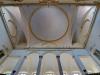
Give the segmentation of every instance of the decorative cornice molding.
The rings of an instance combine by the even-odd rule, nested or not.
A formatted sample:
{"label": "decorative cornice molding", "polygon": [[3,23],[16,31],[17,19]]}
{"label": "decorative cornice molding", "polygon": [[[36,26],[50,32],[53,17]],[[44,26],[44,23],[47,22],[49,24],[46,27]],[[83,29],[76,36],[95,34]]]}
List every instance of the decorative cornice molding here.
{"label": "decorative cornice molding", "polygon": [[68,1],[64,0],[32,0],[34,1],[30,0],[0,0],[0,4],[5,5],[20,5],[20,4],[22,5],[26,4],[24,5],[28,4],[26,5],[33,4],[49,4],[47,3],[53,4],[51,3],[55,4],[53,3],[60,4],[69,4],[82,5],[96,5],[97,3],[100,4],[100,1],[98,0],[66,0]]}
{"label": "decorative cornice molding", "polygon": [[21,2],[25,0],[13,0],[16,1]]}
{"label": "decorative cornice molding", "polygon": [[55,3],[60,1],[58,0],[39,0],[40,4],[41,2],[44,3]]}

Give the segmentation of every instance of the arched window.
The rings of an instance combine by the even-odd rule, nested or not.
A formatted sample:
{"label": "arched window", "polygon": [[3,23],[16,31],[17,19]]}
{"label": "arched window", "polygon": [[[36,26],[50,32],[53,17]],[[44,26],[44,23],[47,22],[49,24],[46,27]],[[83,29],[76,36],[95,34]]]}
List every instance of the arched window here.
{"label": "arched window", "polygon": [[39,59],[39,55],[37,53],[33,53],[29,55],[28,55],[23,64],[22,65],[22,66],[19,73],[24,71],[25,72],[29,73],[27,74],[30,75],[36,75],[36,71],[38,66]]}
{"label": "arched window", "polygon": [[[59,75],[59,69],[56,57],[56,55],[52,53],[48,53],[44,55],[42,61],[41,67],[42,69],[40,73],[40,75]],[[52,62],[51,63],[51,61],[52,61]]]}
{"label": "arched window", "polygon": [[78,42],[84,45],[84,44],[88,37],[91,24],[91,21],[88,19],[87,19],[83,21],[82,26],[80,30],[80,34]]}
{"label": "arched window", "polygon": [[[76,71],[80,72],[80,70],[77,65],[73,57],[72,56],[72,55],[65,53],[63,53],[60,55],[60,59],[63,71],[64,75],[74,75],[69,73],[72,73],[74,70],[76,74]],[[67,71],[67,72],[66,73],[66,71]]]}

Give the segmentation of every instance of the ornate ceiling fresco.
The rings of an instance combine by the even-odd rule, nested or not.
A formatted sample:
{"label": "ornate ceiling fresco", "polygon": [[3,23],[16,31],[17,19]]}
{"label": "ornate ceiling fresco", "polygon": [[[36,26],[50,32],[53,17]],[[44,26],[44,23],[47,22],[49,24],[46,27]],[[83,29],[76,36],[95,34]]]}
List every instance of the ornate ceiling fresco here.
{"label": "ornate ceiling fresco", "polygon": [[[92,28],[92,25],[93,17],[96,15],[94,14],[96,9],[94,6],[80,6],[76,8],[75,7],[74,5],[52,5],[48,6],[48,5],[39,6],[35,6],[31,5],[29,6],[23,5],[25,6],[19,6],[21,7],[15,6],[8,6],[2,7],[2,11],[4,14],[5,12],[4,17],[7,23],[8,30],[11,36],[12,42],[13,42],[15,47],[20,48],[30,48],[28,47],[35,48],[84,48],[87,40],[89,36],[91,28]],[[77,13],[75,13],[75,10],[77,10]],[[81,16],[78,15],[81,14]],[[76,17],[74,16],[77,15]],[[76,37],[77,39],[74,38]],[[82,13],[83,11],[83,15]],[[74,39],[74,43],[73,41]]]}

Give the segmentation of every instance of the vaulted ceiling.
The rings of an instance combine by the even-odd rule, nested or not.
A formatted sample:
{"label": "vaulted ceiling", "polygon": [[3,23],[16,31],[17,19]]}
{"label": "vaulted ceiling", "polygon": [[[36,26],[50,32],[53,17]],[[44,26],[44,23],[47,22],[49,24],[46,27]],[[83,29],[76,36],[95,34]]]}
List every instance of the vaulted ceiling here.
{"label": "vaulted ceiling", "polygon": [[[21,48],[19,47],[20,45],[22,49],[24,45],[25,49],[27,47],[45,47],[56,48],[60,47],[67,48],[84,48],[86,43],[87,43],[86,41],[90,33],[89,33],[93,16],[94,16],[93,14],[95,11],[95,7],[93,6],[80,6],[74,10],[75,6],[71,5],[62,6],[56,6],[52,5],[48,7],[47,5],[39,7],[34,6],[30,5],[30,6],[26,7],[28,6],[14,7],[15,6],[2,7],[2,10],[4,14],[5,12],[4,16],[8,26],[8,30],[9,29],[12,41],[17,48]],[[75,13],[73,12],[78,11]],[[74,16],[77,15],[76,17]],[[26,40],[23,40],[24,39]]]}

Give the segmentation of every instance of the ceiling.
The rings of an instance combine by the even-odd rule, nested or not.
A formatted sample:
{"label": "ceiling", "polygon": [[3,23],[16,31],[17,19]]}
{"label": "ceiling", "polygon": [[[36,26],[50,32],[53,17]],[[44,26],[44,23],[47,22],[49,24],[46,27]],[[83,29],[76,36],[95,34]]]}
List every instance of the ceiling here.
{"label": "ceiling", "polygon": [[100,2],[99,0],[0,0],[0,3],[3,4],[11,4],[22,3],[20,4],[29,3],[34,3],[47,2],[45,3],[50,2],[51,3],[52,1],[52,3],[56,2],[61,3],[77,3],[90,4],[95,4],[95,2]]}
{"label": "ceiling", "polygon": [[[30,47],[34,48],[49,48],[59,48],[57,47],[64,48],[83,48],[86,43],[85,42],[87,39],[88,32],[91,25],[91,23],[94,10],[95,12],[95,7],[87,6],[78,7],[77,10],[78,10],[76,14],[72,12],[76,12],[73,10],[76,10],[74,6],[70,6],[70,8],[68,5],[64,6],[57,7],[55,6],[49,6],[49,9],[48,6],[43,6],[40,8],[34,6],[34,9],[32,5],[28,6],[28,7],[26,6],[19,7],[13,6],[8,6],[2,7],[2,11],[7,14],[4,15],[4,16],[7,23],[8,28],[11,34],[11,38],[13,43],[16,48],[26,48]],[[75,36],[74,35],[72,39],[72,33],[76,35],[74,32],[77,32],[77,36],[76,38],[78,39],[74,39]],[[74,17],[71,15],[77,15],[77,14],[80,16]],[[73,44],[72,40],[76,41]],[[82,33],[80,34],[82,35],[78,34],[78,32]],[[74,20],[77,18],[77,21]],[[89,13],[89,14],[86,13],[90,12]],[[78,23],[77,25],[75,24]],[[78,31],[79,30],[80,30],[82,31]],[[21,40],[24,39],[23,41]],[[76,27],[78,28],[75,28]],[[25,40],[27,41],[24,41]]]}

